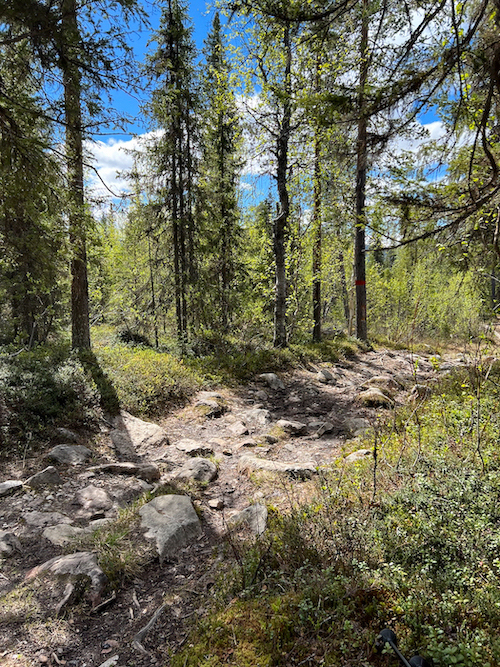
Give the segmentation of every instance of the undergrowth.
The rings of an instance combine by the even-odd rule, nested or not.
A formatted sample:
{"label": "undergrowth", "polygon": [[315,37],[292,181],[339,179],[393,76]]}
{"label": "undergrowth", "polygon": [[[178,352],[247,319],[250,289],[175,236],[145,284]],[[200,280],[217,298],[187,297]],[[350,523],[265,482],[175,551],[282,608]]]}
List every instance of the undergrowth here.
{"label": "undergrowth", "polygon": [[319,664],[327,666],[362,667],[395,664],[395,658],[375,652],[375,640],[380,630],[388,625],[397,632],[402,650],[408,657],[419,652],[436,667],[492,667],[500,665],[500,512],[500,457],[498,451],[498,402],[500,390],[500,371],[495,365],[477,362],[443,380],[429,400],[411,404],[386,419],[364,445],[377,446],[377,457],[346,467],[340,463],[321,474],[315,499],[303,505],[293,501],[286,515],[271,510],[268,531],[256,541],[242,544],[232,540],[230,552],[237,556],[222,572],[211,610],[192,632],[184,650],[172,658],[173,667],[195,665],[202,667],[230,664],[240,667]]}

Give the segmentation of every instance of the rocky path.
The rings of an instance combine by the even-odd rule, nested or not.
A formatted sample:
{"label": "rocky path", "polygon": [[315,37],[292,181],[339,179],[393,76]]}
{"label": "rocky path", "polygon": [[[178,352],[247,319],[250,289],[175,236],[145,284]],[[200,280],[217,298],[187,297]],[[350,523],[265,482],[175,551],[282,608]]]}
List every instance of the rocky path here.
{"label": "rocky path", "polygon": [[[82,435],[61,429],[46,456],[9,464],[0,477],[0,665],[21,666],[46,664],[82,667],[164,664],[169,651],[175,651],[186,640],[187,624],[203,612],[202,599],[213,583],[217,564],[212,557],[213,546],[222,541],[230,525],[241,525],[256,535],[266,529],[266,504],[286,508],[291,488],[298,495],[319,470],[341,457],[348,461],[372,453],[358,439],[375,424],[380,413],[426,395],[442,374],[468,361],[462,357],[440,361],[439,369],[424,356],[381,350],[333,365],[305,368],[288,375],[262,374],[253,383],[235,390],[199,393],[187,407],[169,414],[157,425],[126,414],[103,421],[101,433],[90,441],[81,441]],[[158,496],[139,510],[140,520],[134,528],[137,548],[151,554],[142,570],[111,594],[114,582],[108,582],[92,551],[80,548],[89,534],[115,519],[148,489]]]}

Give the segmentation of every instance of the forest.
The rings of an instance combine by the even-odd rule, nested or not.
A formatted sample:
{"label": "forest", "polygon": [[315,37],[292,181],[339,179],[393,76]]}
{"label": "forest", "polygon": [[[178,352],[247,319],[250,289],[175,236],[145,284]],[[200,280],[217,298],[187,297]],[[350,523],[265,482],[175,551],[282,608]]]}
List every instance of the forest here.
{"label": "forest", "polygon": [[[187,6],[180,2],[164,3],[159,30],[151,35],[146,63],[133,63],[126,32],[148,17],[136,2],[69,2],[6,2],[2,11],[2,188],[0,293],[2,342],[29,348],[70,329],[73,349],[91,347],[90,324],[108,324],[127,337],[141,337],[153,346],[175,344],[182,354],[220,336],[261,337],[280,349],[296,341],[321,341],[322,331],[346,331],[362,340],[378,337],[406,344],[412,337],[467,336],[495,314],[498,250],[497,180],[498,22],[495,3],[408,3],[266,2],[220,3],[201,53],[195,48]],[[100,207],[89,184],[96,171],[89,154],[92,136],[126,122],[109,104],[110,93],[125,86],[141,88],[149,128],[135,148],[129,195]]]}
{"label": "forest", "polygon": [[[201,2],[129,0],[3,0],[0,4],[0,616],[0,660],[6,667],[135,665],[269,667],[306,665],[384,667],[397,664],[396,652],[379,640],[382,628],[395,629],[404,656],[424,655],[419,667],[496,667],[500,665],[499,453],[500,157],[500,0],[218,0],[206,8],[203,47],[192,12]],[[104,177],[98,149],[127,136],[127,167],[110,183]],[[170,504],[188,506],[189,519],[161,515]],[[182,527],[181,536],[159,537],[161,521]],[[140,105],[137,119],[126,114],[119,94]],[[138,58],[137,35],[147,42],[144,58]],[[144,532],[150,514],[160,518]]]}

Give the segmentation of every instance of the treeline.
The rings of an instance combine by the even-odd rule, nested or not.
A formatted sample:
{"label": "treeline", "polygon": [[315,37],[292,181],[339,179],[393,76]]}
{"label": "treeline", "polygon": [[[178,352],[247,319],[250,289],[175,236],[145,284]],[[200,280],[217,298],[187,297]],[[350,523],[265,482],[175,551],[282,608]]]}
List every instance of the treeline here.
{"label": "treeline", "polygon": [[[215,13],[202,55],[196,51],[186,5],[180,0],[163,0],[160,27],[152,36],[150,54],[140,70],[133,65],[124,36],[129,23],[147,20],[135,0],[93,1],[81,6],[73,0],[8,0],[0,10],[0,244],[1,341],[30,347],[71,324],[73,348],[90,348],[90,323],[108,322],[125,332],[125,336],[158,346],[174,337],[181,351],[200,350],[229,333],[272,340],[278,348],[293,340],[321,340],[325,328],[346,330],[364,340],[372,334],[406,342],[414,336],[468,334],[496,309],[499,221],[498,117],[500,54],[498,2],[360,0],[352,4],[330,0],[226,0]],[[84,139],[118,121],[109,110],[105,96],[125,79],[149,84],[144,109],[152,126],[135,153],[128,209],[97,215],[86,192]],[[244,194],[251,184],[248,174],[259,175],[269,193],[244,206]],[[440,130],[438,141],[425,141],[421,118],[430,112]]]}

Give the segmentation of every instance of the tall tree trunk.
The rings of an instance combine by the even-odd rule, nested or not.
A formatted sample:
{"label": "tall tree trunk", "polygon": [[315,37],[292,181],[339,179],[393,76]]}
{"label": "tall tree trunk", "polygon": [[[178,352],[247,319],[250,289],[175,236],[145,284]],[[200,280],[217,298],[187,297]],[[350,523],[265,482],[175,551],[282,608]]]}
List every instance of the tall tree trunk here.
{"label": "tall tree trunk", "polygon": [[73,52],[80,39],[77,18],[77,9],[76,0],[62,0],[62,28],[65,42],[64,51],[61,55],[61,65],[63,78],[66,133],[66,152],[69,192],[69,237],[72,255],[71,264],[72,285],[71,293],[72,348],[77,349],[91,349],[89,315],[89,304],[86,247],[86,233],[83,176],[83,149],[81,99],[81,81],[79,69]]}
{"label": "tall tree trunk", "polygon": [[[312,268],[313,276],[313,319],[314,323],[313,334],[313,341],[319,343],[321,340],[322,334],[321,330],[322,322],[321,283],[322,255],[322,231],[321,208],[321,175],[320,152],[320,141],[319,130],[316,126],[314,148],[315,152],[314,161],[314,203],[312,227],[313,227],[313,264]],[[319,59],[316,64],[316,93],[319,93]]]}
{"label": "tall tree trunk", "polygon": [[367,82],[369,65],[368,58],[368,0],[363,0],[360,51],[360,75],[358,99],[358,109],[357,158],[355,199],[356,203],[356,224],[354,258],[354,265],[356,300],[356,336],[363,341],[367,341],[366,301],[365,235],[366,211],[365,201],[366,189],[367,155],[367,120],[366,111],[365,88]]}
{"label": "tall tree trunk", "polygon": [[286,294],[287,290],[285,246],[285,236],[289,215],[289,196],[287,183],[288,171],[288,148],[290,135],[291,113],[291,74],[292,56],[290,36],[290,27],[287,23],[284,30],[283,43],[285,52],[284,93],[283,110],[277,142],[277,185],[279,200],[279,209],[274,220],[273,242],[276,270],[274,322],[274,346],[280,348],[287,347],[286,318]]}

